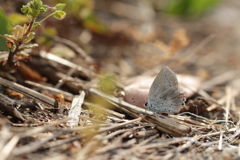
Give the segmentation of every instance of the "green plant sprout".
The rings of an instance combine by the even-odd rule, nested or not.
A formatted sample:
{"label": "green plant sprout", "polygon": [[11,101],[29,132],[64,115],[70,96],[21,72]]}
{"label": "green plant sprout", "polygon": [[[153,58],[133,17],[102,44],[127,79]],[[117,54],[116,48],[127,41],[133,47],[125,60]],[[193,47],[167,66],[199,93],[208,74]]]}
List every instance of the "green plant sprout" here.
{"label": "green plant sprout", "polygon": [[[2,35],[7,41],[7,48],[9,49],[9,53],[8,58],[6,62],[2,63],[3,68],[7,70],[12,68],[18,66],[18,62],[23,59],[29,59],[23,55],[21,55],[21,52],[27,49],[31,49],[38,46],[38,44],[33,43],[29,43],[31,40],[35,38],[35,29],[42,24],[43,21],[52,16],[57,19],[61,20],[65,17],[66,13],[62,11],[66,5],[64,3],[60,3],[58,4],[54,7],[49,7],[48,5],[44,5],[41,0],[33,0],[22,6],[21,10],[23,14],[27,16],[29,20],[28,24],[24,24],[23,26],[17,25],[12,29],[12,34],[6,34]],[[43,13],[48,11],[49,9],[52,13],[47,16],[40,21],[36,23],[36,18],[40,16]]]}

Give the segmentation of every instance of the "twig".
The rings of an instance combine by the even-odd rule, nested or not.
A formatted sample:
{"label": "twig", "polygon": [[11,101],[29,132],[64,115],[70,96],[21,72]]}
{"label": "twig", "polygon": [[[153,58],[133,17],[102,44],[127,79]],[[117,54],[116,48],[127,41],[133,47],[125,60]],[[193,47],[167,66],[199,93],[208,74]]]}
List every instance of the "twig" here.
{"label": "twig", "polygon": [[82,138],[81,136],[74,136],[76,137],[72,137],[61,140],[51,142],[47,144],[45,144],[47,145],[41,148],[46,149],[47,149],[62,145],[68,143],[72,142],[76,140],[78,140]]}
{"label": "twig", "polygon": [[159,136],[159,134],[155,134],[157,135],[152,136],[145,140],[141,142],[135,146],[134,145],[133,149],[137,148],[141,146],[144,146],[145,145]]}
{"label": "twig", "polygon": [[[66,78],[70,77],[74,74],[77,69],[77,67],[75,68],[70,68],[66,75],[65,79],[68,79]],[[58,82],[55,86],[55,88],[60,88],[65,82],[66,81],[61,80],[59,81]]]}
{"label": "twig", "polygon": [[[229,132],[234,132],[234,134],[226,138],[223,138],[222,141],[229,140],[229,138],[234,138],[240,135],[240,133],[238,130],[237,133],[235,129],[231,130],[231,129],[227,131]],[[221,131],[208,134],[204,135],[201,135],[201,138],[215,135],[220,135],[222,131],[222,133],[223,133],[227,132],[222,130]],[[201,146],[204,147],[210,146],[214,144],[218,144],[219,142],[219,140],[215,141],[214,141],[206,143],[202,143]]]}
{"label": "twig", "polygon": [[118,129],[129,124],[130,124],[141,121],[143,119],[141,117],[139,118],[125,122],[119,124],[115,124],[107,128],[101,129],[98,130],[98,133],[101,133],[109,131]]}
{"label": "twig", "polygon": [[117,131],[111,133],[104,137],[104,140],[109,140],[117,136],[118,135],[122,134],[131,130],[133,129],[131,128],[128,128],[126,129],[117,130]]}
{"label": "twig", "polygon": [[223,138],[223,133],[221,129],[220,134],[218,148],[218,150],[222,150]]}
{"label": "twig", "polygon": [[194,143],[199,140],[201,137],[202,136],[197,136],[193,137],[193,139],[197,141],[187,141],[184,145],[183,143],[183,145],[178,147],[171,150],[168,150],[167,153],[177,152],[181,152],[186,149],[192,147],[193,147],[193,143]]}
{"label": "twig", "polygon": [[98,154],[106,152],[110,150],[116,149],[122,147],[122,139],[128,136],[133,133],[134,130],[132,129],[128,131],[114,139],[111,144],[108,145],[97,150],[96,153]]}
{"label": "twig", "polygon": [[190,141],[194,143],[201,144],[201,143],[196,140],[197,139],[186,137],[182,137],[178,138],[169,139],[158,141],[158,143],[155,143],[142,146],[141,149],[145,149],[156,148],[160,147],[169,146],[171,144],[173,144],[185,141]]}
{"label": "twig", "polygon": [[28,97],[41,102],[47,105],[48,106],[54,107],[52,106],[54,106],[54,100],[42,94],[30,89],[18,84],[7,80],[0,77],[0,85],[1,85],[5,87],[9,88],[13,90],[21,93]]}
{"label": "twig", "polygon": [[0,110],[7,113],[12,116],[22,121],[26,121],[25,120],[22,116],[20,112],[15,108],[18,104],[17,101],[15,101],[0,93],[0,106],[1,106]]}
{"label": "twig", "polygon": [[74,95],[68,92],[64,91],[60,89],[54,88],[49,86],[43,85],[42,84],[31,81],[26,80],[25,83],[30,85],[36,87],[47,90],[57,93],[59,93],[63,94],[65,99],[69,101],[73,101],[72,100],[74,96]]}
{"label": "twig", "polygon": [[10,141],[9,139],[9,141],[5,146],[0,152],[1,158],[1,160],[3,160],[7,159],[7,158],[10,154],[17,144],[19,140],[20,137],[17,135],[16,135],[12,137]]}
{"label": "twig", "polygon": [[[210,112],[215,109],[218,107],[216,106],[220,106],[215,103],[210,106],[208,107],[207,108],[206,110],[209,112]],[[226,101],[226,96],[221,97],[218,101],[217,99],[217,102],[218,104],[223,105]]]}
{"label": "twig", "polygon": [[134,133],[134,137],[139,138],[147,137],[158,134],[158,130],[154,129],[150,130],[139,131]]}

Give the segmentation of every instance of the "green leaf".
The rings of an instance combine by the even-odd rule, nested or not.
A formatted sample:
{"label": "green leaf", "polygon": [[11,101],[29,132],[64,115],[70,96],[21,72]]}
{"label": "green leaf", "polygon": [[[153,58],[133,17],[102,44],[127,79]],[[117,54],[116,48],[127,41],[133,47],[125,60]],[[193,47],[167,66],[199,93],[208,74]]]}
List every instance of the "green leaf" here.
{"label": "green leaf", "polygon": [[207,11],[215,6],[221,1],[219,0],[168,0],[164,9],[166,12],[171,14],[183,16],[188,17],[198,17],[207,12]]}
{"label": "green leaf", "polygon": [[48,5],[42,5],[40,9],[40,11],[41,13],[46,12],[49,7]]}
{"label": "green leaf", "polygon": [[33,30],[37,28],[37,27],[41,25],[39,22],[34,22],[32,29]]}
{"label": "green leaf", "polygon": [[33,19],[31,18],[35,18],[39,16],[44,12],[46,12],[49,7],[50,6],[44,5],[43,5],[41,0],[34,0],[29,2],[28,1],[27,5],[23,5],[21,9],[21,11],[25,14],[30,18]]}
{"label": "green leaf", "polygon": [[61,20],[66,16],[66,13],[63,11],[56,11],[54,15],[55,18]]}
{"label": "green leaf", "polygon": [[29,6],[23,5],[21,9],[22,13],[27,15],[30,11],[28,10],[31,8],[27,7]]}
{"label": "green leaf", "polygon": [[58,4],[54,7],[56,11],[60,11],[64,9],[66,5],[65,3],[60,3]]}
{"label": "green leaf", "polygon": [[[4,13],[2,9],[0,7],[0,24],[1,22],[0,29],[0,35],[9,34],[12,32],[10,31],[12,27],[12,26],[9,19],[7,17]],[[0,50],[6,50],[4,51],[8,50],[7,46],[6,45],[6,40],[2,37],[0,37]]]}
{"label": "green leaf", "polygon": [[40,9],[42,5],[42,1],[40,0],[34,0],[31,2],[33,3],[29,2],[32,6],[32,7],[36,9]]}

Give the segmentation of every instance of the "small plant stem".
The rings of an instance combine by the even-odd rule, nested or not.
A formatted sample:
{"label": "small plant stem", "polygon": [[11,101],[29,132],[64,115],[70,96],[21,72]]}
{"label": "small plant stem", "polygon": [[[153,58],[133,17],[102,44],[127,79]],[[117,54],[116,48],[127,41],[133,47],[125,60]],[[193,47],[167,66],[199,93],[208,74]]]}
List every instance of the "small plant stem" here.
{"label": "small plant stem", "polygon": [[28,27],[28,29],[26,33],[25,32],[24,36],[31,32],[31,30],[36,18],[33,18]]}
{"label": "small plant stem", "polygon": [[[16,63],[14,60],[14,55],[17,54],[18,51],[20,46],[21,46],[21,42],[20,41],[18,45],[16,45],[16,48],[12,51],[11,49],[8,56],[7,62],[6,66],[7,65],[10,67],[14,67]],[[36,18],[33,18],[28,27],[28,28],[27,32],[22,36],[26,36],[29,32],[30,34],[31,30]]]}
{"label": "small plant stem", "polygon": [[19,46],[17,45],[15,49],[13,50],[15,51],[10,51],[7,61],[8,65],[11,67],[15,65],[14,59],[14,55],[18,52]]}
{"label": "small plant stem", "polygon": [[55,12],[51,13],[51,14],[47,16],[39,22],[40,24],[48,18],[54,15],[56,13]]}
{"label": "small plant stem", "polygon": [[14,64],[14,51],[10,51],[8,57],[7,62],[9,66],[13,66]]}

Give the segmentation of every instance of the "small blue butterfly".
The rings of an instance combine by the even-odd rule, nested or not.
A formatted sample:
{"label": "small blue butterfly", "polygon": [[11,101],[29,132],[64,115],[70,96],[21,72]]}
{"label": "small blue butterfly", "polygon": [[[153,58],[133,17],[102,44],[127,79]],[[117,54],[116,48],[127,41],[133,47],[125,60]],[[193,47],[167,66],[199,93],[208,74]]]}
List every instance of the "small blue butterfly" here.
{"label": "small blue butterfly", "polygon": [[175,74],[169,67],[165,66],[159,73],[153,82],[149,91],[148,100],[145,105],[148,109],[154,112],[174,113],[175,113],[179,112],[185,105],[186,98],[182,92],[181,94],[178,86],[178,82],[177,78]]}

